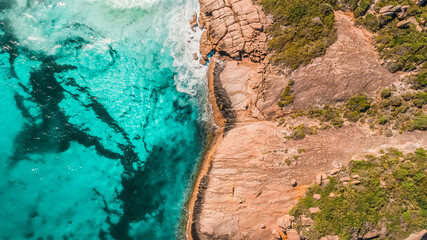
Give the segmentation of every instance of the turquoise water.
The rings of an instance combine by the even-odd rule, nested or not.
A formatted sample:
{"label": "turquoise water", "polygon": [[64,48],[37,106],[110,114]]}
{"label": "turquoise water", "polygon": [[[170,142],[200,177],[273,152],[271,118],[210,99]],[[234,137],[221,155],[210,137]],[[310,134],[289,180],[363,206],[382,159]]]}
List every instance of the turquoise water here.
{"label": "turquoise water", "polygon": [[202,153],[205,136],[204,124],[205,68],[191,58],[198,49],[197,41],[202,33],[190,31],[188,21],[198,7],[196,0],[6,0],[0,2],[0,134],[0,239],[172,239],[177,238],[186,195],[195,166]]}

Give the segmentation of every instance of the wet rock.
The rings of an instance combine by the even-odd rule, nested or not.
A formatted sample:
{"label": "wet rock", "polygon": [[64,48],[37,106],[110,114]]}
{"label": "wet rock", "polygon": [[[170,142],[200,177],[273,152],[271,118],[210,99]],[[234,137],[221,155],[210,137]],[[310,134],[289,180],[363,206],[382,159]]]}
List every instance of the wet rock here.
{"label": "wet rock", "polygon": [[191,21],[190,19],[190,24],[191,28],[197,27],[198,23],[197,22],[197,13],[194,13],[192,19]]}
{"label": "wet rock", "polygon": [[206,65],[207,63],[204,59],[200,59],[199,62],[201,65]]}
{"label": "wet rock", "polygon": [[198,56],[197,53],[194,53],[193,56],[193,60],[198,60]]}
{"label": "wet rock", "polygon": [[300,236],[296,230],[290,230],[286,232],[288,239],[289,240],[299,240],[301,239]]}
{"label": "wet rock", "polygon": [[321,199],[321,195],[319,194],[314,194],[313,197],[315,200],[320,200]]}
{"label": "wet rock", "polygon": [[297,181],[294,179],[291,180],[291,185],[292,187],[296,187],[297,185]]}
{"label": "wet rock", "polygon": [[409,27],[410,21],[406,20],[401,20],[403,21],[398,22],[396,26],[399,28],[405,28]]}

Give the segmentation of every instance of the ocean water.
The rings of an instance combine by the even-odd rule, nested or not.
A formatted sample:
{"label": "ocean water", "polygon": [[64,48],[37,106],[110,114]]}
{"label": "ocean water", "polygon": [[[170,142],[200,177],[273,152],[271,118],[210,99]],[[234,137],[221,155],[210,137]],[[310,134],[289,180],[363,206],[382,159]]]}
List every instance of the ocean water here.
{"label": "ocean water", "polygon": [[197,51],[201,31],[190,31],[189,20],[198,9],[197,0],[0,0],[0,239],[174,239],[179,237],[184,205],[195,167],[202,154],[205,136],[206,104],[205,66],[200,66],[192,57]]}

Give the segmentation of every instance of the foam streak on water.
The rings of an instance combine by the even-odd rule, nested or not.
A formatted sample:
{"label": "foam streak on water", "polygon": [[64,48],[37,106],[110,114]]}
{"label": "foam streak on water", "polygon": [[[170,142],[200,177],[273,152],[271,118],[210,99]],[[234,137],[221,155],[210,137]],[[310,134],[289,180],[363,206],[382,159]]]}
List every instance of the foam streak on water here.
{"label": "foam streak on water", "polygon": [[197,51],[201,31],[191,32],[188,21],[199,8],[196,0],[11,0],[0,4],[0,147],[0,239],[174,239],[179,225],[187,188],[196,162],[201,156],[205,137],[206,105],[205,67],[193,60],[193,54]]}

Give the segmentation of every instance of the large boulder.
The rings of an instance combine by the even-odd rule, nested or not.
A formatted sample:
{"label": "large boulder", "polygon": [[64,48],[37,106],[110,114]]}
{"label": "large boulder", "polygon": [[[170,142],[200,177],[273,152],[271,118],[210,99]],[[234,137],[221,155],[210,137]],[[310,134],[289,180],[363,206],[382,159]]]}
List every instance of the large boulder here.
{"label": "large boulder", "polygon": [[382,15],[387,16],[393,16],[395,13],[395,11],[393,11],[394,7],[393,5],[390,5],[386,6],[380,9],[379,13]]}
{"label": "large boulder", "polygon": [[289,240],[300,240],[300,236],[296,230],[290,230],[286,232],[288,239]]}
{"label": "large boulder", "polygon": [[279,218],[277,222],[280,227],[285,230],[290,229],[292,225],[292,220],[290,215],[288,214],[284,215],[283,217]]}
{"label": "large boulder", "polygon": [[397,13],[398,19],[402,20],[408,16],[409,12],[408,9],[409,11],[409,5],[404,5],[403,7],[402,5],[401,11]]}
{"label": "large boulder", "polygon": [[406,20],[401,20],[403,21],[398,22],[396,26],[399,28],[405,28],[409,27],[410,21]]}
{"label": "large boulder", "polygon": [[409,236],[406,240],[426,240],[427,238],[427,230],[423,230],[417,233],[415,233]]}
{"label": "large boulder", "polygon": [[311,218],[303,216],[301,216],[301,224],[304,226],[310,226],[314,225],[314,220],[311,219]]}

